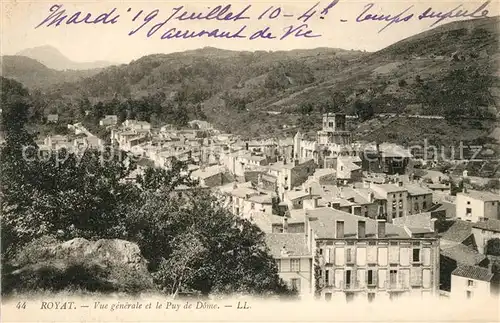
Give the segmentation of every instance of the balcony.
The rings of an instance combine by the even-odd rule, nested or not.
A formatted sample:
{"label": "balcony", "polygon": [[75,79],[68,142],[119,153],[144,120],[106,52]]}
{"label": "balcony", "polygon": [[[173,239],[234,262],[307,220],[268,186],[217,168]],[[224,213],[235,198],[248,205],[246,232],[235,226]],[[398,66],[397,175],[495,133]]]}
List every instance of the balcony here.
{"label": "balcony", "polygon": [[337,284],[336,283],[334,289],[339,289],[345,291],[361,291],[366,289],[367,288],[366,283],[362,282],[358,280],[354,280],[349,283],[344,281],[342,281]]}
{"label": "balcony", "polygon": [[410,286],[401,282],[386,282],[388,281],[384,282],[384,286],[387,291],[392,292],[390,291],[397,292],[410,290]]}

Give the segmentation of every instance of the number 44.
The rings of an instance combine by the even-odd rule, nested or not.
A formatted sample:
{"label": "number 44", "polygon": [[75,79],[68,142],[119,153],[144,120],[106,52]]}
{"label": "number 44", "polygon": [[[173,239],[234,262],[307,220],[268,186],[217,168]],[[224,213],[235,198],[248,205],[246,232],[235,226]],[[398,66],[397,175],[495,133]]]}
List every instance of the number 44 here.
{"label": "number 44", "polygon": [[26,302],[18,302],[16,306],[17,309],[26,309]]}

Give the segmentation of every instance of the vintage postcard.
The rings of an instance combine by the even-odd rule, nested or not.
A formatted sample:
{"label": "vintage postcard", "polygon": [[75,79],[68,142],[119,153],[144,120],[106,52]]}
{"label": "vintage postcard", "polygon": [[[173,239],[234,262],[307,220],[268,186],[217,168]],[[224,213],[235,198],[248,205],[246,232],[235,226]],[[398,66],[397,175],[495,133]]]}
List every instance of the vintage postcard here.
{"label": "vintage postcard", "polygon": [[37,1],[1,0],[0,94],[1,320],[8,322],[498,322],[500,298],[500,18],[498,1],[421,0],[266,0],[222,2],[207,0]]}

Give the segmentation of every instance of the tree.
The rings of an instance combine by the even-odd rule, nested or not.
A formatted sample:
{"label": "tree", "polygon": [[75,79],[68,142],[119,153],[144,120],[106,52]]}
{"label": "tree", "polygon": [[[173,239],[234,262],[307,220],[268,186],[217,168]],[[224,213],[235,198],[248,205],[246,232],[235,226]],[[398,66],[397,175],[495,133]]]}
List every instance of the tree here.
{"label": "tree", "polygon": [[500,239],[498,238],[495,238],[488,240],[486,244],[485,252],[487,255],[500,256]]}
{"label": "tree", "polygon": [[[264,233],[253,224],[232,214],[214,197],[205,192],[195,189],[182,196],[160,189],[155,191],[149,190],[143,192],[140,202],[131,208],[129,215],[130,236],[129,240],[137,242],[150,264],[150,270],[155,273],[158,282],[172,295],[181,291],[198,291],[205,295],[212,293],[224,293],[245,292],[254,294],[285,293],[289,291],[278,277],[275,261],[269,254],[264,241]],[[182,256],[178,250],[192,250],[191,256]],[[192,244],[185,236],[193,238]]]}
{"label": "tree", "polygon": [[356,114],[360,120],[361,121],[369,120],[374,114],[374,110],[372,104],[368,102],[365,102],[358,100],[354,102],[354,109]]}

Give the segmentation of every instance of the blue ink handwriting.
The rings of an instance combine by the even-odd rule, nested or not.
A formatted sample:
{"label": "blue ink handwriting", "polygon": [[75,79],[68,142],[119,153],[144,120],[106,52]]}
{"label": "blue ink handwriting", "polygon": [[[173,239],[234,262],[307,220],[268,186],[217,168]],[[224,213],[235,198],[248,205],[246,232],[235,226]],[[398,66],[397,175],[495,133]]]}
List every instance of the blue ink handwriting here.
{"label": "blue ink handwriting", "polygon": [[379,33],[387,28],[394,23],[405,22],[409,21],[415,14],[408,14],[404,16],[403,15],[410,10],[413,6],[409,7],[403,11],[395,15],[385,14],[373,14],[368,12],[374,7],[374,3],[370,3],[365,6],[365,9],[356,19],[357,22],[372,21],[381,21],[388,22],[384,27],[379,30]]}
{"label": "blue ink handwriting", "polygon": [[46,27],[49,27],[55,24],[55,28],[59,26],[65,22],[66,25],[83,23],[88,24],[114,24],[118,22],[119,14],[115,14],[116,8],[114,8],[108,12],[100,14],[96,17],[92,17],[92,13],[88,13],[85,15],[79,11],[75,13],[68,18],[68,14],[66,14],[66,10],[64,9],[62,4],[54,5],[48,10],[52,13],[39,24],[34,29],[38,28],[47,23]]}
{"label": "blue ink handwriting", "polygon": [[462,4],[448,11],[444,12],[439,12],[433,11],[432,7],[430,7],[423,12],[423,13],[418,16],[419,20],[426,19],[438,19],[429,27],[432,27],[444,20],[450,18],[458,18],[462,17],[475,18],[482,18],[487,17],[489,12],[486,8],[491,1],[487,1],[479,6],[476,10],[470,13],[466,10],[461,10]]}

